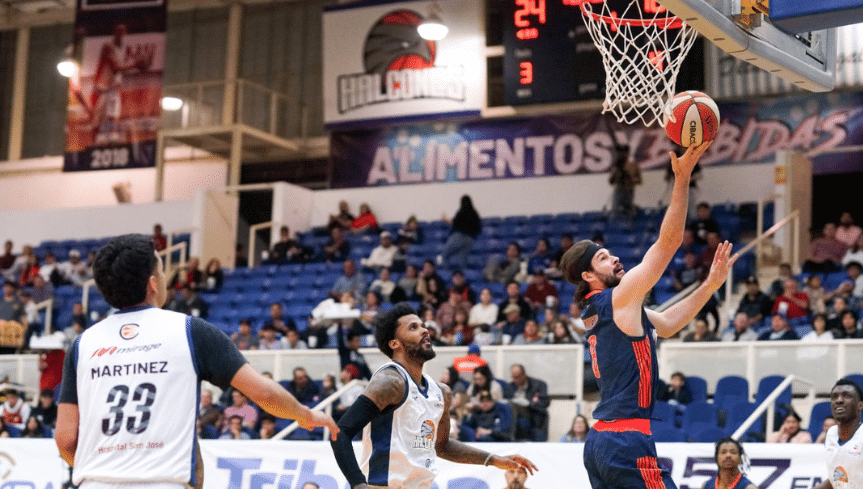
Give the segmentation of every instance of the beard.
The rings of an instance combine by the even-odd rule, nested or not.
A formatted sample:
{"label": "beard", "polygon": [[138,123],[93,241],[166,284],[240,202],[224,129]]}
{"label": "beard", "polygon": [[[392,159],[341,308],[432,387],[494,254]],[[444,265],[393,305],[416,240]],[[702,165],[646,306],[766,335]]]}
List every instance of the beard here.
{"label": "beard", "polygon": [[607,275],[603,275],[599,277],[600,281],[606,289],[614,287],[620,284],[621,278],[614,274],[609,274]]}
{"label": "beard", "polygon": [[420,363],[423,363],[436,357],[436,353],[430,345],[427,349],[422,346],[422,342],[412,345],[406,347],[405,352],[408,357]]}

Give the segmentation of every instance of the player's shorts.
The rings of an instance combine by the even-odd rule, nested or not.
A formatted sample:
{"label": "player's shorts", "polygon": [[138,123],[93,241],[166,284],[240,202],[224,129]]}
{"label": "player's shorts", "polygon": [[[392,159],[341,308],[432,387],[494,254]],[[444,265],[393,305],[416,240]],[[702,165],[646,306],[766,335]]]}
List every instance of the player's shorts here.
{"label": "player's shorts", "polygon": [[597,421],[589,432],[584,447],[584,463],[593,489],[629,488],[654,489],[677,489],[668,471],[658,466],[655,444],[650,433],[650,419],[621,419],[609,422]]}

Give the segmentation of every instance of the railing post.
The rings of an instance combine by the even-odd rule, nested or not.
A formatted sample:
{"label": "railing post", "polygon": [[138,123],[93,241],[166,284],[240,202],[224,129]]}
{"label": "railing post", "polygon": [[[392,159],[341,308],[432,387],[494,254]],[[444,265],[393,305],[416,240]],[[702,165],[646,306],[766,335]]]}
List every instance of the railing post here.
{"label": "railing post", "polygon": [[799,271],[800,250],[800,220],[799,213],[797,213],[792,222],[792,269],[795,273]]}
{"label": "railing post", "polygon": [[756,231],[756,257],[755,261],[756,265],[756,276],[760,272],[762,264],[761,262],[762,256],[762,250],[761,237],[764,231],[763,228],[763,223],[764,219],[763,216],[765,200],[760,198],[757,202]]}
{"label": "railing post", "polygon": [[274,135],[276,135],[277,124],[278,108],[278,99],[276,91],[270,91],[270,107],[269,128],[269,132]]}

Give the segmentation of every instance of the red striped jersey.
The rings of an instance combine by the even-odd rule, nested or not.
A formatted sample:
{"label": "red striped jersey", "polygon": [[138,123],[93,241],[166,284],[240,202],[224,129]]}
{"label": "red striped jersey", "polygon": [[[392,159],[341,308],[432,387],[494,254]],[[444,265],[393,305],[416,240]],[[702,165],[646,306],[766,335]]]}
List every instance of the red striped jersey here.
{"label": "red striped jersey", "polygon": [[617,419],[634,418],[650,418],[653,411],[656,386],[658,375],[655,341],[655,331],[645,312],[641,312],[644,335],[640,337],[632,337],[622,332],[613,320],[612,295],[613,287],[587,297],[588,304],[582,315],[587,331],[587,337],[592,363],[593,372],[599,384],[601,399],[593,413],[594,419],[609,421]]}

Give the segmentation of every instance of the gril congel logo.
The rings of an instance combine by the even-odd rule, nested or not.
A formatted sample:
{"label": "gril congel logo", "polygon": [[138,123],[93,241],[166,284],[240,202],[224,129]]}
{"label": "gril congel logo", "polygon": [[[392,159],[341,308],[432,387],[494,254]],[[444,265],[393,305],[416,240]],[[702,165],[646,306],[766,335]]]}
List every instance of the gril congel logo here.
{"label": "gril congel logo", "polygon": [[418,13],[408,10],[397,10],[384,15],[370,30],[366,38],[363,51],[363,62],[365,73],[339,75],[337,84],[339,113],[343,113],[374,104],[426,98],[446,99],[460,101],[465,100],[464,67],[460,65],[454,66],[436,66],[437,42],[421,39],[416,28],[424,20]]}

